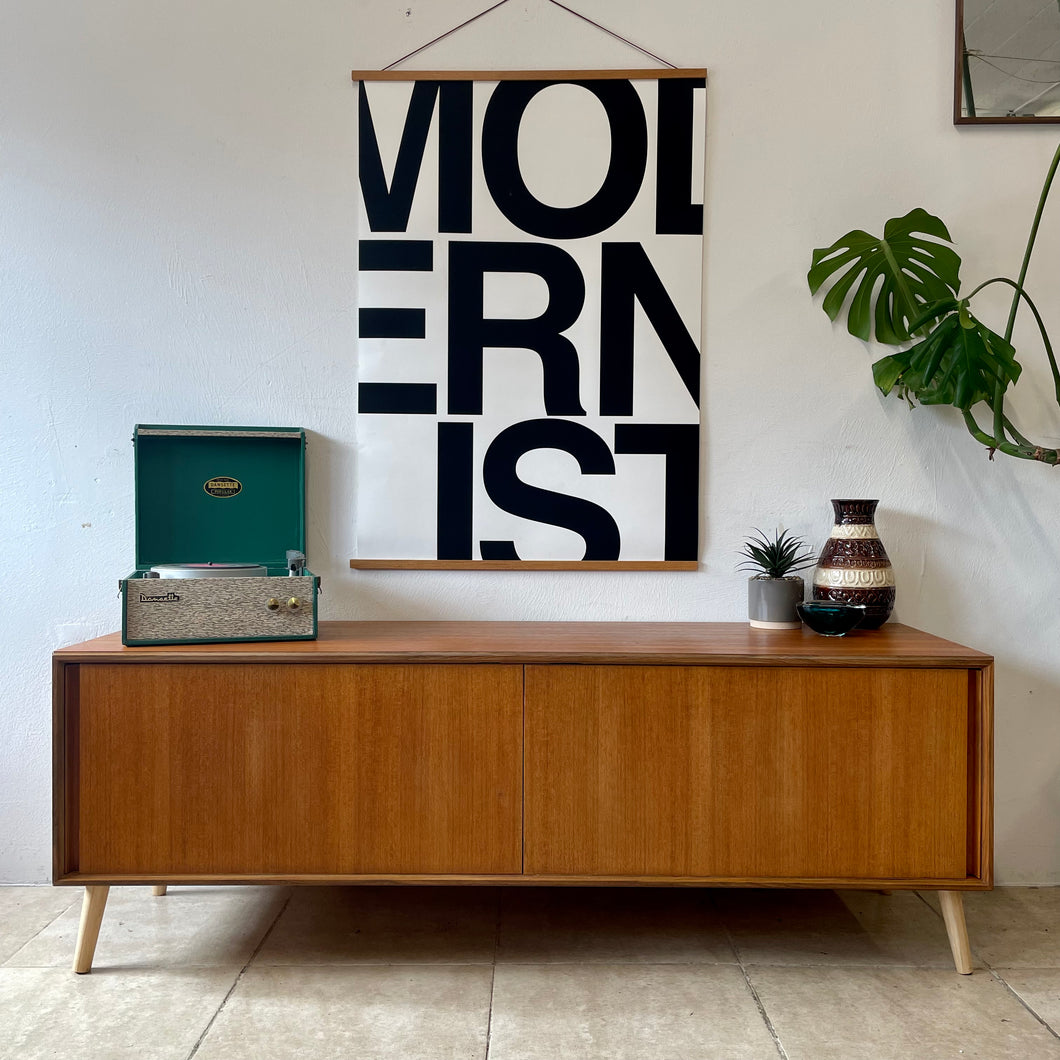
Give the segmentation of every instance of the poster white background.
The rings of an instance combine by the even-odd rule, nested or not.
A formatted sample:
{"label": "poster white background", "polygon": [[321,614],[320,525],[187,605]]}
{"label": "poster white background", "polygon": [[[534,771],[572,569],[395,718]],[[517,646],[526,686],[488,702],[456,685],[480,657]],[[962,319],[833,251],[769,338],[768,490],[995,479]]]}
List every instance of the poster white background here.
{"label": "poster white background", "polygon": [[[430,273],[363,271],[359,277],[359,306],[426,308],[426,338],[360,338],[358,346],[359,382],[435,382],[438,387],[438,416],[360,414],[357,558],[436,559],[437,422],[474,422],[473,559],[479,559],[478,540],[513,540],[521,560],[581,560],[587,543],[573,530],[509,514],[488,498],[480,474],[486,449],[501,430],[515,423],[544,416],[542,360],[532,349],[486,349],[483,356],[483,416],[447,414],[447,254],[449,240],[552,243],[576,260],[585,284],[585,302],[576,323],[563,333],[579,351],[579,397],[587,415],[572,417],[613,446],[615,423],[698,423],[699,412],[640,305],[635,312],[634,416],[600,416],[601,245],[606,241],[640,243],[698,348],[700,342],[702,235],[656,235],[656,124],[658,81],[632,80],[648,126],[648,155],[641,189],[626,213],[600,234],[576,239],[547,239],[524,232],[500,211],[487,187],[481,162],[483,116],[497,81],[477,81],[473,96],[472,233],[438,233],[439,120],[436,104],[406,232],[372,232],[362,198],[358,215],[360,239],[434,239],[434,269]],[[582,205],[597,193],[611,164],[611,131],[601,101],[584,87],[559,82],[540,91],[527,106],[519,130],[519,164],[526,186],[538,201],[560,209]],[[518,460],[517,473],[524,482],[593,501],[612,515],[621,531],[621,560],[663,560],[664,454],[617,454],[615,475],[582,475],[574,455],[552,448],[533,450]],[[365,84],[386,179],[390,187],[414,83],[371,80]],[[545,310],[549,295],[545,279],[532,273],[492,273],[485,275],[484,318],[532,318]],[[705,91],[693,93],[693,166],[689,175],[688,202],[702,204]]]}

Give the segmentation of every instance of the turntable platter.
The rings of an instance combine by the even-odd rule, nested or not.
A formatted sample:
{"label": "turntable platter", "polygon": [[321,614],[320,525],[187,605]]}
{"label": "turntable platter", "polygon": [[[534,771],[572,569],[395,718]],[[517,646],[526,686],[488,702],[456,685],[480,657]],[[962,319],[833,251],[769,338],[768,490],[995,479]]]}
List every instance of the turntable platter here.
{"label": "turntable platter", "polygon": [[248,577],[266,577],[267,569],[263,566],[255,564],[231,563],[186,563],[184,564],[162,564],[151,567],[151,572],[163,579],[186,579]]}

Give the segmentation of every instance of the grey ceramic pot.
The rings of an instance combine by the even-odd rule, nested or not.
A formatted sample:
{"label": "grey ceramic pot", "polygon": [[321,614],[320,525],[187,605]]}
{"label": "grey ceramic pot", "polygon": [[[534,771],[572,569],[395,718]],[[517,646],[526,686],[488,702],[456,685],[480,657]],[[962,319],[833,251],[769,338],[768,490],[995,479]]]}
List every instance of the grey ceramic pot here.
{"label": "grey ceramic pot", "polygon": [[748,611],[750,626],[763,629],[799,629],[802,624],[794,606],[804,600],[804,580],[797,575],[783,578],[752,577],[748,583]]}

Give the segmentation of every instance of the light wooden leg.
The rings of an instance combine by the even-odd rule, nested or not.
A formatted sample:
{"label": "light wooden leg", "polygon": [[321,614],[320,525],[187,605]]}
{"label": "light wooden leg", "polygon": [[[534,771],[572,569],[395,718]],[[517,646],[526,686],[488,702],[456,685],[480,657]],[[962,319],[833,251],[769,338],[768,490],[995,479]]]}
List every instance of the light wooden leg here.
{"label": "light wooden leg", "polygon": [[90,885],[85,887],[81,916],[73,964],[73,971],[79,974],[88,973],[91,969],[96,944],[110,888],[105,885]]}
{"label": "light wooden leg", "polygon": [[955,891],[939,891],[938,895],[956,970],[962,974],[972,974],[972,959],[961,894]]}
{"label": "light wooden leg", "polygon": [[153,885],[153,892],[154,896],[159,897],[165,896],[167,893],[167,885],[165,884]]}

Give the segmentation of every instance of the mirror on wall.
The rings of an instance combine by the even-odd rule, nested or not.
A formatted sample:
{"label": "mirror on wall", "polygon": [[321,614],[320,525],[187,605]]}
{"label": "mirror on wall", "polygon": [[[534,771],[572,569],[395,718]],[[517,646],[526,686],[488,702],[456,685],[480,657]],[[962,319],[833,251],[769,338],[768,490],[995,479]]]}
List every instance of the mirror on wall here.
{"label": "mirror on wall", "polygon": [[1060,122],[1060,0],[957,0],[955,93],[954,124],[1041,123]]}

